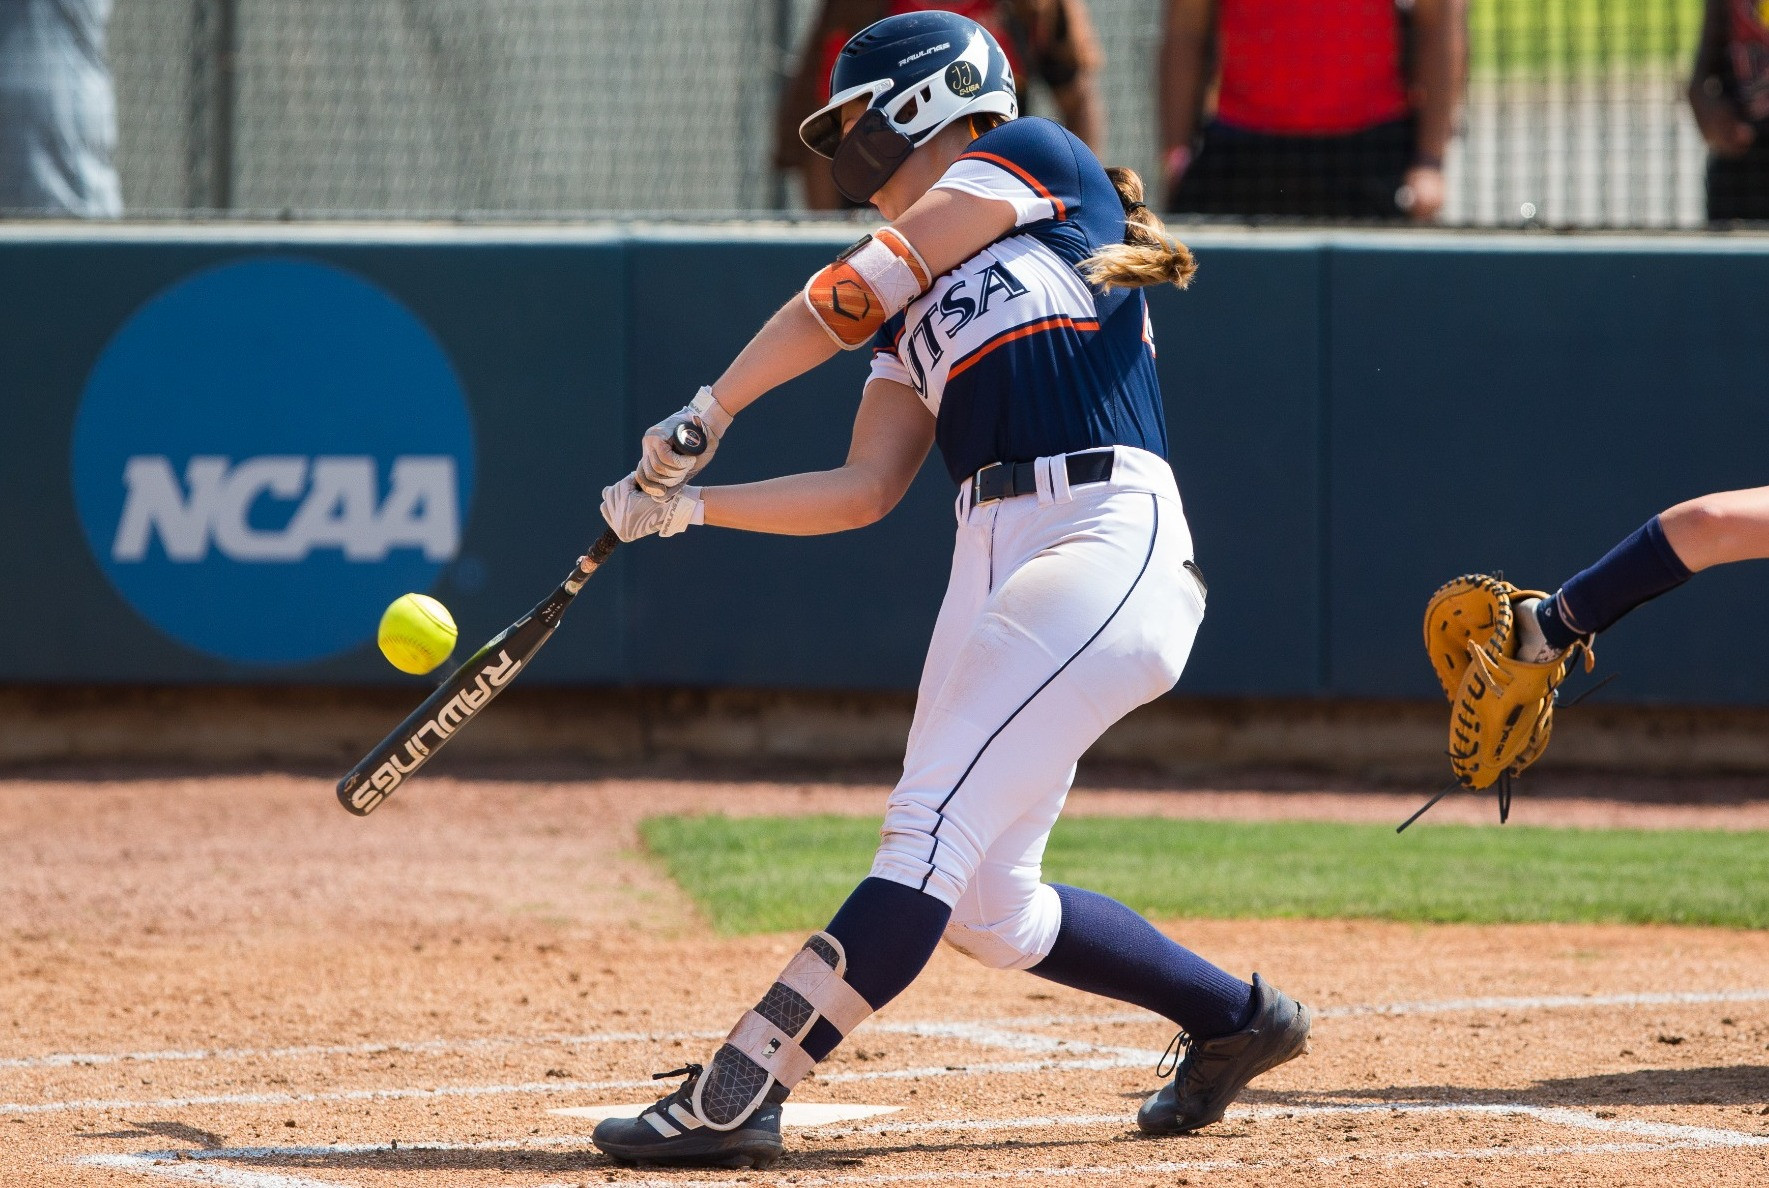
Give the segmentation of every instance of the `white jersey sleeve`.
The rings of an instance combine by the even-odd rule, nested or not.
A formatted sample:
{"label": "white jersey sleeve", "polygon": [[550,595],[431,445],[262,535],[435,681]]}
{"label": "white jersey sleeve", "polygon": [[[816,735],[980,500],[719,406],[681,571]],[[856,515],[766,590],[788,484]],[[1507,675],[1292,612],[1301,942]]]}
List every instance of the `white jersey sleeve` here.
{"label": "white jersey sleeve", "polygon": [[1007,169],[988,160],[973,157],[959,159],[940,178],[932,188],[950,190],[982,198],[1005,201],[1013,206],[1016,216],[1015,227],[1058,217],[1056,208],[1049,194],[1041,194],[1025,181]]}
{"label": "white jersey sleeve", "polygon": [[888,348],[880,347],[874,349],[867,383],[874,379],[885,379],[914,388],[914,380],[908,368],[903,364],[895,351]]}

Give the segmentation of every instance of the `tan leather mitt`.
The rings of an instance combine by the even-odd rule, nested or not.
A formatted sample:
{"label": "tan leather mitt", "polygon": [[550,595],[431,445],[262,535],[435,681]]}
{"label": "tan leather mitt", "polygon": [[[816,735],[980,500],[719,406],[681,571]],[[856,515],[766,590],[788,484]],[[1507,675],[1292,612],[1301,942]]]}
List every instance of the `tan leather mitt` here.
{"label": "tan leather mitt", "polygon": [[1543,595],[1521,591],[1502,580],[1481,573],[1460,576],[1438,588],[1428,603],[1424,619],[1424,645],[1448,700],[1455,702],[1470,661],[1468,643],[1495,647],[1502,655],[1509,646],[1513,623],[1512,605],[1517,598]]}
{"label": "tan leather mitt", "polygon": [[[1512,606],[1528,598],[1549,598],[1544,590],[1525,590],[1483,573],[1469,573],[1441,586],[1426,607],[1426,652],[1452,706],[1449,724],[1449,764],[1464,788],[1490,788],[1504,773],[1518,774],[1543,755],[1553,730],[1555,691],[1566,678],[1573,648],[1538,666],[1516,658]],[[1597,662],[1587,643],[1573,643],[1585,653],[1585,671]]]}
{"label": "tan leather mitt", "polygon": [[[1492,786],[1504,773],[1519,774],[1544,752],[1552,731],[1555,691],[1567,675],[1572,648],[1546,663],[1530,663],[1515,658],[1513,604],[1526,599],[1548,597],[1544,592],[1523,590],[1488,575],[1464,575],[1440,588],[1427,606],[1425,640],[1432,664],[1452,704],[1448,751],[1453,772],[1465,787],[1478,790]],[[1576,645],[1584,650],[1587,672],[1595,662],[1588,644]]]}

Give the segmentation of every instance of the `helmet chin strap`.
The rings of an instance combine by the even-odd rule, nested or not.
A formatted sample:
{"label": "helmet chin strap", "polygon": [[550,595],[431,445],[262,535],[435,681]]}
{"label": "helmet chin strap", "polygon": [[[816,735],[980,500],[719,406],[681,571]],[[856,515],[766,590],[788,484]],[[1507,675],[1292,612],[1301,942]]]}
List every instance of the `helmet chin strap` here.
{"label": "helmet chin strap", "polygon": [[971,114],[966,117],[967,127],[970,133],[970,139],[974,140],[982,135],[999,127],[1007,121],[997,113],[984,112]]}

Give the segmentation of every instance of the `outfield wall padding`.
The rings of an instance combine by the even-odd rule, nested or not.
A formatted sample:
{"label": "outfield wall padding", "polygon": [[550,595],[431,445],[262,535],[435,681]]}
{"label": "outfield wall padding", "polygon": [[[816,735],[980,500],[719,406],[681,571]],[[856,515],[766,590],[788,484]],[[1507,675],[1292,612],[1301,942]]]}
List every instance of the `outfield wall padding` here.
{"label": "outfield wall padding", "polygon": [[[406,588],[427,588],[455,611],[464,641],[481,641],[540,598],[599,529],[598,489],[630,465],[636,433],[705,383],[853,228],[0,228],[0,547],[0,602],[13,633],[0,655],[0,683],[423,686],[386,666],[371,640],[380,606]],[[1654,239],[1210,232],[1191,237],[1202,267],[1191,291],[1154,294],[1153,314],[1175,463],[1211,597],[1208,617],[1179,691],[1209,697],[1430,698],[1436,687],[1419,650],[1417,612],[1436,583],[1465,570],[1499,570],[1524,585],[1554,585],[1665,505],[1711,490],[1765,483],[1769,427],[1769,241],[1745,237]],[[523,680],[538,685],[912,690],[950,558],[952,488],[933,461],[894,514],[867,530],[825,538],[770,538],[706,529],[621,550]],[[1598,646],[1615,701],[1769,705],[1769,637],[1755,617],[1769,574],[1753,563],[1710,573],[1632,617]],[[741,417],[709,478],[733,482],[840,464],[866,362],[854,352],[773,394]],[[437,389],[335,312],[333,290],[384,302],[423,329],[466,402],[458,429],[407,437],[398,426],[430,423]],[[442,512],[398,495],[399,467],[444,457],[464,482],[449,539],[374,554],[373,526]],[[321,496],[324,480],[358,465],[374,489]],[[169,325],[179,350],[155,351],[152,328]],[[317,278],[312,292],[279,291],[282,276]],[[172,475],[150,511],[145,476]]]}

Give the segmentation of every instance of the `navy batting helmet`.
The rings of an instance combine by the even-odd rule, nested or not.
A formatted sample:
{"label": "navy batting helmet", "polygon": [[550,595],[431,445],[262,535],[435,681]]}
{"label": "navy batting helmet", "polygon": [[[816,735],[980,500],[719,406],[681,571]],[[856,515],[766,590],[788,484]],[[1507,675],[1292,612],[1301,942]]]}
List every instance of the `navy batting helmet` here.
{"label": "navy batting helmet", "polygon": [[[800,138],[815,152],[833,160],[832,173],[838,189],[852,201],[867,201],[890,177],[915,148],[958,119],[972,114],[995,113],[1012,120],[1018,113],[1014,79],[1007,58],[991,34],[974,20],[946,11],[920,11],[885,18],[860,31],[845,44],[831,73],[829,102],[800,124]],[[857,98],[867,98],[868,108],[846,136],[842,135],[841,108]]]}

